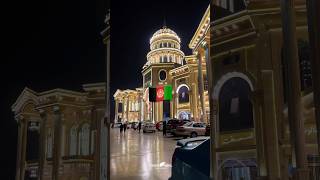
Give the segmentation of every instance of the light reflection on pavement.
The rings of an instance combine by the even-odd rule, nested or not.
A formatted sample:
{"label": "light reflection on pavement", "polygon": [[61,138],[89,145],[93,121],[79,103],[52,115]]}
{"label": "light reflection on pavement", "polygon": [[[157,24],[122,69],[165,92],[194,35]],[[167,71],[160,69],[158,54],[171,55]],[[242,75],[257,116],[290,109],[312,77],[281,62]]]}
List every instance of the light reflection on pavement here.
{"label": "light reflection on pavement", "polygon": [[162,132],[150,133],[140,133],[140,134],[132,129],[127,130],[125,134],[120,134],[119,130],[120,129],[116,128],[111,130],[111,158],[110,162],[111,168],[111,180],[167,180],[171,175],[171,160],[176,144],[176,140],[172,138],[164,137],[162,136]]}

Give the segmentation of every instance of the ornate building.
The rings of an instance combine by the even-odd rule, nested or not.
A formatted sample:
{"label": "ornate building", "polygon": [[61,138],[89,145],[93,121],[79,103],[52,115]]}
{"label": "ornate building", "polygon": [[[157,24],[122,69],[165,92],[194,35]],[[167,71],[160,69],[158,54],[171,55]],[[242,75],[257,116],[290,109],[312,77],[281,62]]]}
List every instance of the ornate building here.
{"label": "ornate building", "polygon": [[138,88],[135,90],[117,90],[113,97],[114,97],[115,105],[115,117],[114,122],[123,122],[127,121],[130,122],[134,121],[136,122],[143,118],[140,116],[142,116],[141,112],[143,107],[142,106],[142,88]]}
{"label": "ornate building", "polygon": [[25,88],[12,107],[18,126],[18,144],[17,157],[16,180],[30,179],[59,180],[79,180],[99,179],[100,165],[100,131],[104,117],[105,107],[105,83],[99,83],[97,84],[87,84],[83,85],[84,91],[79,92],[61,89],[55,89],[43,92],[36,92],[28,88]]}
{"label": "ornate building", "polygon": [[[244,9],[221,18],[212,17],[210,47],[211,55],[213,90],[213,103],[212,108],[214,124],[213,158],[214,175],[218,178],[228,179],[241,174],[246,180],[258,177],[264,179],[287,179],[292,178],[294,168],[296,168],[296,163],[293,145],[294,132],[290,132],[289,121],[287,115],[288,99],[286,95],[289,90],[287,84],[287,68],[283,58],[283,38],[281,20],[280,1],[252,0],[243,5]],[[296,1],[297,38],[299,51],[302,98],[303,121],[305,126],[304,133],[300,138],[305,138],[306,144],[302,149],[306,152],[311,179],[319,179],[319,158],[317,148],[317,134],[312,99],[310,67],[310,59],[308,55],[308,34],[305,1]],[[215,12],[215,7],[210,10]]]}
{"label": "ornate building", "polygon": [[[123,118],[128,121],[143,120],[150,120],[156,122],[161,121],[166,117],[184,119],[194,119],[198,121],[208,121],[209,106],[208,101],[208,86],[206,72],[206,58],[209,58],[208,46],[210,38],[209,34],[210,16],[210,8],[208,7],[189,45],[194,54],[187,56],[181,51],[181,41],[179,36],[172,30],[165,26],[153,34],[150,40],[150,51],[147,55],[147,61],[143,67],[142,73],[143,79],[143,87],[135,91],[131,90],[122,91],[118,90],[114,95],[114,99],[116,103],[115,110],[115,119]],[[148,88],[157,86],[160,85],[172,85],[173,89],[173,101],[155,102],[156,103],[149,102],[149,95]],[[130,93],[134,102],[138,101],[140,107],[137,112],[131,111],[126,104],[130,104]],[[138,96],[133,94],[139,94]]]}

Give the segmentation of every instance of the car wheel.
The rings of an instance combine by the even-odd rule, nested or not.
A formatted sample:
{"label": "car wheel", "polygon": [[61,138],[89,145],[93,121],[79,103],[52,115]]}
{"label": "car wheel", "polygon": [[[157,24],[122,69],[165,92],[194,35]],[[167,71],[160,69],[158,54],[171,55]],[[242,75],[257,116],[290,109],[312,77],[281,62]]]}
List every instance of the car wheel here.
{"label": "car wheel", "polygon": [[193,138],[197,137],[197,133],[196,132],[192,132],[190,136],[192,138]]}

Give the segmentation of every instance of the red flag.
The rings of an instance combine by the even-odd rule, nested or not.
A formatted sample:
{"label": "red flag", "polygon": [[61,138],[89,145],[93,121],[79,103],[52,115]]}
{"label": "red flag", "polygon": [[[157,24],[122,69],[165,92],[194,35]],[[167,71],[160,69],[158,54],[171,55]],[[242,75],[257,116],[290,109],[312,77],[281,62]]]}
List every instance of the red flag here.
{"label": "red flag", "polygon": [[162,85],[158,85],[157,87],[156,85],[156,100],[157,102],[165,100],[164,99],[164,87]]}

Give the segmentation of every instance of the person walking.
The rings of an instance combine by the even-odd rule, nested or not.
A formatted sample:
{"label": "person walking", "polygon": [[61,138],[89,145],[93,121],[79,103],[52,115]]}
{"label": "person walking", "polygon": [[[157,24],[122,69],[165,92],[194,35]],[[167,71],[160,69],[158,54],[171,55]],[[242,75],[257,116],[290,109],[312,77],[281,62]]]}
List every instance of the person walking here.
{"label": "person walking", "polygon": [[126,132],[127,126],[127,122],[125,122],[124,125],[124,134]]}
{"label": "person walking", "polygon": [[138,129],[140,134],[141,126],[141,120],[138,124]]}
{"label": "person walking", "polygon": [[163,136],[166,136],[166,127],[167,123],[165,119],[163,122]]}
{"label": "person walking", "polygon": [[120,128],[120,132],[121,134],[123,130],[123,126],[124,127],[122,123],[121,122]]}

